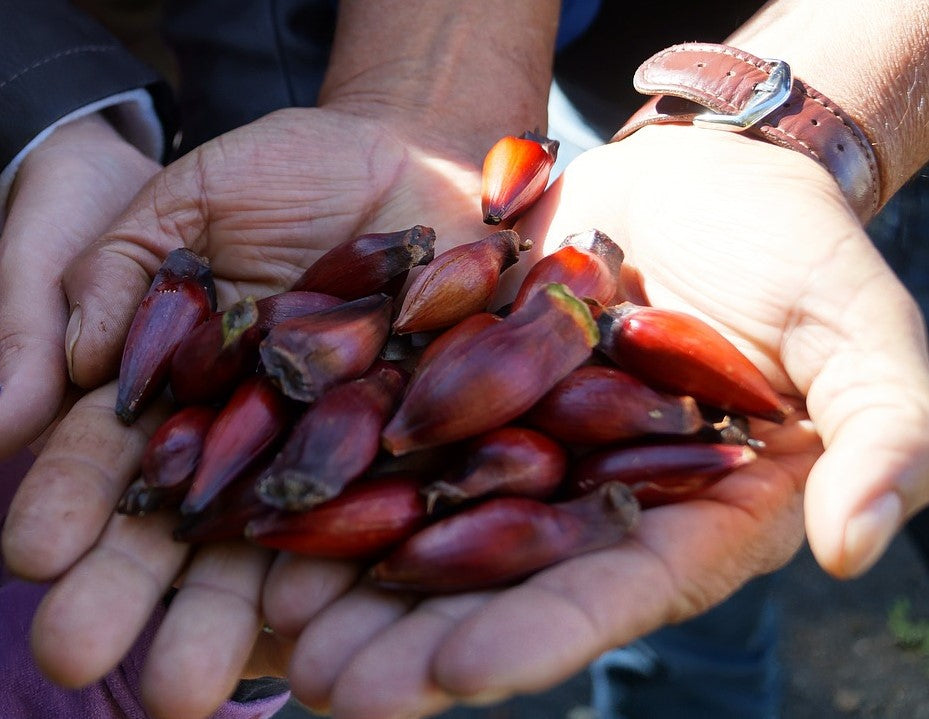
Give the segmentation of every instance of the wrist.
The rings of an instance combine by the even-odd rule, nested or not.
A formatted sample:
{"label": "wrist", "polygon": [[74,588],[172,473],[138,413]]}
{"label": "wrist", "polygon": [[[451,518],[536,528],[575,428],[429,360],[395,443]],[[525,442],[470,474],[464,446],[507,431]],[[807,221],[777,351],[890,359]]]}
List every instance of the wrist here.
{"label": "wrist", "polygon": [[547,123],[547,105],[559,5],[551,0],[542,2],[481,0],[464,4],[436,0],[400,3],[393,0],[358,2],[342,2],[330,66],[319,97],[322,105],[385,122],[405,134],[443,145],[450,152],[479,165],[488,149],[500,136],[538,128],[544,131]]}
{"label": "wrist", "polygon": [[77,118],[58,127],[24,159],[19,172],[27,171],[32,163],[42,164],[49,155],[59,156],[64,153],[90,157],[101,156],[105,160],[111,153],[113,157],[134,156],[144,157],[143,153],[126,140],[100,111]]}
{"label": "wrist", "polygon": [[110,183],[135,184],[138,178],[147,178],[158,169],[159,165],[127,141],[100,113],[92,113],[68,122],[58,127],[23,159],[11,181],[9,192],[9,203],[14,201],[21,184],[28,182],[32,176],[45,177],[49,168],[57,168],[64,175],[76,168],[92,168],[100,187],[105,187]]}
{"label": "wrist", "polygon": [[78,136],[80,142],[111,142],[111,147],[129,150],[137,149],[138,153],[154,159],[160,159],[163,153],[164,138],[162,128],[149,93],[141,88],[112,95],[90,103],[58,119],[29,141],[0,171],[0,229],[4,220],[4,211],[15,187],[16,180],[31,156],[50,145],[57,145],[65,138]]}
{"label": "wrist", "polygon": [[707,130],[732,130],[797,152],[818,163],[830,172],[856,215],[865,223],[874,215],[879,205],[881,184],[875,154],[868,138],[846,112],[829,98],[792,75],[789,65],[778,59],[763,59],[727,44],[684,43],[658,52],[639,67],[635,74],[634,83],[637,90],[655,97],[630,119],[613,139],[620,140],[647,124],[691,123]]}
{"label": "wrist", "polygon": [[789,63],[795,75],[828,97],[851,116],[870,141],[876,155],[882,186],[881,205],[929,159],[929,123],[926,116],[929,99],[929,3],[924,1],[901,3],[894,0],[870,0],[866,2],[781,0],[767,6],[726,41],[731,44],[761,57],[776,57]]}

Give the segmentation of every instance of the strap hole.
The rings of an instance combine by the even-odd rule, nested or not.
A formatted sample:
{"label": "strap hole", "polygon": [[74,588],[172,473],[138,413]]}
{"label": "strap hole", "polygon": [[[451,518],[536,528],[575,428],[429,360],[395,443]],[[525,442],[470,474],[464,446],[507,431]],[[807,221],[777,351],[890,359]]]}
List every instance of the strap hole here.
{"label": "strap hole", "polygon": [[706,63],[704,62],[699,62],[695,64],[697,65],[695,66],[702,68],[706,66]]}
{"label": "strap hole", "polygon": [[838,144],[837,146],[837,150],[840,152],[844,152],[845,148],[843,144]]}
{"label": "strap hole", "polygon": [[811,125],[816,126],[820,125],[819,124],[818,120],[814,118],[810,120],[811,124]]}
{"label": "strap hole", "polygon": [[727,76],[731,77],[735,75],[735,73],[733,70],[729,70],[726,74]]}

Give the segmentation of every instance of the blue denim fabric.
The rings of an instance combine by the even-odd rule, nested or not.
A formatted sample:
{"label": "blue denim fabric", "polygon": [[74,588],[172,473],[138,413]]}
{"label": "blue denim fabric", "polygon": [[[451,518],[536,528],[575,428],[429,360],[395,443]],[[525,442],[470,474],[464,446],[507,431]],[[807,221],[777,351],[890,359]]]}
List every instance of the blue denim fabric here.
{"label": "blue denim fabric", "polygon": [[722,604],[690,621],[662,629],[630,645],[607,652],[591,664],[592,702],[598,719],[773,719],[779,716],[781,701],[781,670],[777,655],[780,622],[778,609],[770,591],[777,574],[756,578]]}
{"label": "blue denim fabric", "polygon": [[920,172],[899,190],[867,228],[869,236],[901,280],[918,302],[924,315],[929,315],[929,166]]}

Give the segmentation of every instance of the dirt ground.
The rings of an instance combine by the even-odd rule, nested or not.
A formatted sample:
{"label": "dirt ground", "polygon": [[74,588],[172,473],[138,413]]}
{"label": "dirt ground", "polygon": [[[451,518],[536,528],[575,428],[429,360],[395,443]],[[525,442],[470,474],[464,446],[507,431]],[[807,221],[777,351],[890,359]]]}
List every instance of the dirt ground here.
{"label": "dirt ground", "polygon": [[[901,536],[893,543],[884,558],[865,577],[844,583],[831,579],[818,569],[810,553],[804,549],[781,574],[775,589],[783,612],[782,656],[785,672],[785,704],[781,719],[929,719],[929,601],[929,574],[906,536]],[[547,693],[515,699],[486,709],[458,709],[442,714],[440,719],[597,719],[588,705],[589,685],[583,673]],[[309,719],[316,716],[293,705],[282,710],[278,719]]]}
{"label": "dirt ground", "polygon": [[929,575],[906,537],[900,537],[879,564],[862,578],[848,582],[833,581],[818,570],[809,552],[804,552],[786,569],[778,590],[783,606],[785,628],[782,654],[789,670],[784,719],[850,719],[929,719],[929,653],[924,624],[929,614]]}

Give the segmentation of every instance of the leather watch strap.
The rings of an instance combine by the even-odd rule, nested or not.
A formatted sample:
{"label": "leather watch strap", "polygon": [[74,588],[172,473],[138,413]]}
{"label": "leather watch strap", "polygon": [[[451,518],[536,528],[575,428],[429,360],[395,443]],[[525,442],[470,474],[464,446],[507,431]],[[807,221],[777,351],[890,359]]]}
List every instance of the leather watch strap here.
{"label": "leather watch strap", "polygon": [[[641,93],[655,96],[630,118],[611,140],[618,141],[646,125],[660,123],[693,123],[709,111],[724,116],[737,115],[757,102],[772,86],[787,66],[779,61],[762,59],[727,45],[688,43],[670,47],[656,54],[639,67],[634,77],[634,86]],[[832,173],[853,209],[863,222],[869,220],[879,208],[880,188],[877,162],[870,142],[849,116],[830,100],[795,77],[777,100],[777,105],[760,119],[740,131],[801,153],[817,161]],[[735,129],[724,124],[721,129]]]}

